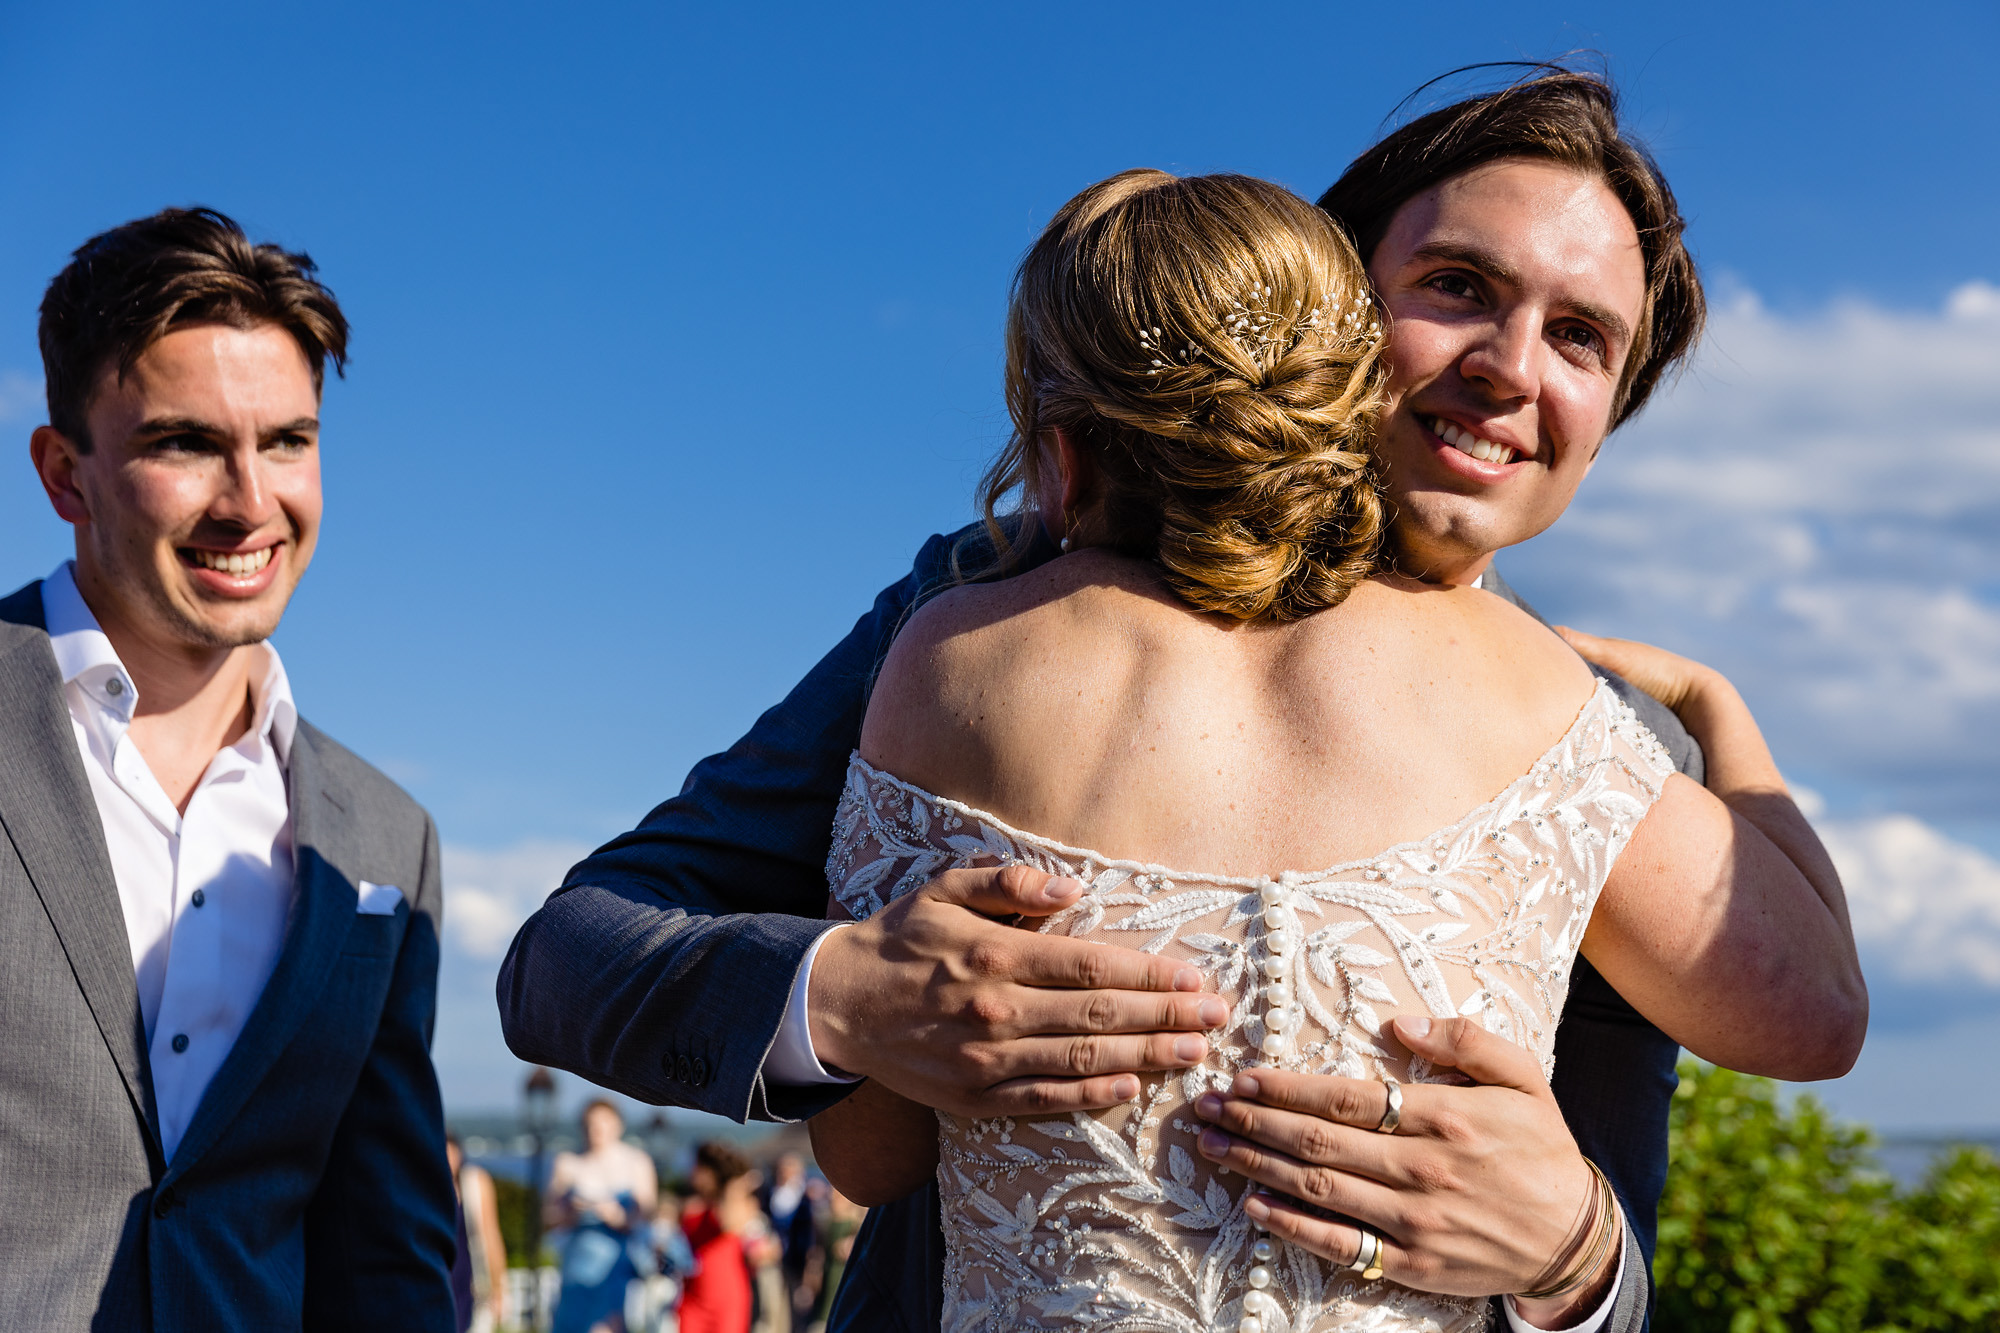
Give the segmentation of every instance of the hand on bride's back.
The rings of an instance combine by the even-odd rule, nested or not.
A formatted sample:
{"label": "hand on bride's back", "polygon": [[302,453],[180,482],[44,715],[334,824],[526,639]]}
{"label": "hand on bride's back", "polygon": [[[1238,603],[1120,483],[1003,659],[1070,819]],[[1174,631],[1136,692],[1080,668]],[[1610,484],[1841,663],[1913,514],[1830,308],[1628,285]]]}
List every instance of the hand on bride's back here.
{"label": "hand on bride's back", "polygon": [[1692,697],[1716,675],[1713,669],[1693,660],[1643,642],[1594,635],[1563,626],[1555,626],[1556,632],[1580,655],[1593,664],[1611,670],[1679,714]]}
{"label": "hand on bride's back", "polygon": [[[1406,1016],[1395,1021],[1396,1035],[1436,1070],[1453,1069],[1473,1080],[1461,1087],[1429,1083],[1403,1085],[1401,1119],[1393,1134],[1378,1133],[1387,1105],[1383,1082],[1256,1068],[1240,1074],[1230,1095],[1206,1095],[1194,1107],[1211,1126],[1199,1144],[1203,1154],[1276,1192],[1251,1209],[1274,1234],[1343,1265],[1360,1250],[1358,1219],[1385,1241],[1381,1264],[1389,1279],[1422,1290],[1474,1296],[1518,1292],[1543,1284],[1589,1204],[1594,1182],[1534,1057],[1464,1018],[1435,1022]],[[1597,1306],[1617,1268],[1617,1248],[1608,1245],[1588,1279],[1558,1299],[1523,1303],[1520,1311],[1539,1327],[1554,1327]]]}
{"label": "hand on bride's back", "polygon": [[1184,1068],[1201,1062],[1209,1047],[1199,1033],[1223,1025],[1228,1010],[1214,994],[1200,994],[1201,974],[1192,966],[1133,950],[1020,930],[1010,923],[1015,917],[1045,917],[1074,901],[1082,886],[1023,866],[950,871],[859,924],[829,934],[815,961],[808,989],[813,1048],[823,1063],[867,1077],[917,1103],[974,1118],[1108,1108],[1136,1094],[1139,1072]]}

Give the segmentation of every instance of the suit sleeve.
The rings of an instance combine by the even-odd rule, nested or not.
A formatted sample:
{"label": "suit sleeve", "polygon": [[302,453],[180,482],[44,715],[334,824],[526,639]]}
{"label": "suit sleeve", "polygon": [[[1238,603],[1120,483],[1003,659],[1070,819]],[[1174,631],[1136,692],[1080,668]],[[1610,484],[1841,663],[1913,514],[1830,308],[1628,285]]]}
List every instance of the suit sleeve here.
{"label": "suit sleeve", "polygon": [[805,952],[827,928],[825,861],[849,755],[857,743],[875,669],[911,607],[941,579],[952,539],[932,537],[909,577],[884,590],[849,634],[731,748],[696,765],[681,793],[652,811],[641,825],[581,862],[517,935],[502,966],[496,990],[507,1042],[521,1059],[563,1068],[642,1101],[691,1107],[741,1120],[801,1120],[846,1095],[850,1085],[791,1087],[767,1082],[762,1071]]}
{"label": "suit sleeve", "polygon": [[442,897],[438,841],[434,825],[425,817],[421,875],[372,1047],[334,1136],[319,1188],[306,1209],[305,1330],[390,1329],[450,1333],[457,1325],[449,1275],[456,1251],[455,1198],[446,1160],[441,1099],[429,1052],[435,1014]]}

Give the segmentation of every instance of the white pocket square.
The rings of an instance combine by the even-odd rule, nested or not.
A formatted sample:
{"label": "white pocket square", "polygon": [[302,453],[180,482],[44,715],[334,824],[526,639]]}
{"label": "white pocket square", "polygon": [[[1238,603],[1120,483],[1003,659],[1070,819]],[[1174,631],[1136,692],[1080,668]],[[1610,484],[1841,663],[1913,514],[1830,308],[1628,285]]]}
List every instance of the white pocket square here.
{"label": "white pocket square", "polygon": [[403,894],[397,886],[389,884],[378,884],[363,880],[359,882],[359,891],[356,910],[357,914],[380,915],[393,915],[399,903],[403,902]]}

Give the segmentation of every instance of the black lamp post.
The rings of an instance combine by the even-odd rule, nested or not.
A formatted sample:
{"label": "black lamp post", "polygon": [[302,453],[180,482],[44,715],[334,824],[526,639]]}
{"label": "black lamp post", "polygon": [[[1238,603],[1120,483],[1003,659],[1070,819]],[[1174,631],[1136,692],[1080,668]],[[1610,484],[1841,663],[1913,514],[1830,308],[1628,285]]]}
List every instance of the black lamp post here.
{"label": "black lamp post", "polygon": [[544,1162],[547,1140],[556,1123],[556,1089],[552,1072],[538,1065],[529,1074],[524,1084],[522,1100],[522,1128],[531,1141],[530,1184],[534,1204],[529,1222],[528,1282],[524,1326],[531,1330],[542,1328],[540,1257],[543,1222]]}

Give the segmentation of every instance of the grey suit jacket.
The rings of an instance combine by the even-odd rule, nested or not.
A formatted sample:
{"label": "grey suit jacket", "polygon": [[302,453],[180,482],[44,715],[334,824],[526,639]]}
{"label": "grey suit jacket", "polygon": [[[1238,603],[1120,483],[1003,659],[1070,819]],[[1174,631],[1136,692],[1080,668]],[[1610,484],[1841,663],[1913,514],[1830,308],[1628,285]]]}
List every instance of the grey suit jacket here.
{"label": "grey suit jacket", "polygon": [[[434,1009],[441,893],[436,835],[427,815],[389,780],[302,720],[287,761],[298,895],[275,971],[171,1160],[163,1159],[129,941],[98,814],[73,737],[35,583],[0,601],[0,1077],[0,1330],[294,1330],[298,1328],[449,1331],[455,1327],[448,1275],[454,1253],[453,1193],[444,1156],[442,1110],[428,1049]],[[398,885],[406,898],[393,915],[357,915],[358,880]]]}

